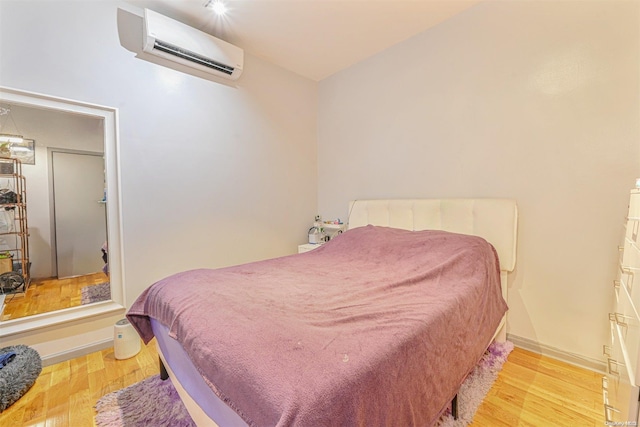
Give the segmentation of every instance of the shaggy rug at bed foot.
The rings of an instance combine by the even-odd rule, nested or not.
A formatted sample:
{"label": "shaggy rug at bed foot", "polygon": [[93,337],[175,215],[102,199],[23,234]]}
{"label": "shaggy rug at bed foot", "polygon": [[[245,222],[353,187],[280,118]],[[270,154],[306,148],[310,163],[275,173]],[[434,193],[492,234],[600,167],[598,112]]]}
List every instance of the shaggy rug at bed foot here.
{"label": "shaggy rug at bed foot", "polygon": [[[153,426],[196,427],[194,423],[187,412],[170,380],[163,381],[156,375],[124,389],[109,394],[101,398],[95,406],[97,413],[95,420],[97,427],[140,427]],[[438,426],[443,427],[461,427],[470,424],[477,409],[494,382],[508,355],[513,350],[513,344],[509,342],[492,344],[478,364],[464,382],[458,395],[458,419],[454,420],[449,410],[441,417]]]}
{"label": "shaggy rug at bed foot", "polygon": [[106,395],[99,400],[96,405],[97,414],[95,418],[96,425],[102,427],[133,427],[160,426],[183,427],[196,427],[184,406],[170,380],[162,381],[158,374],[121,390],[116,391]]}
{"label": "shaggy rug at bed foot", "polygon": [[439,427],[462,427],[470,424],[478,408],[489,391],[497,378],[498,374],[514,347],[513,343],[507,341],[500,343],[496,342],[492,343],[470,375],[465,380],[462,385],[458,394],[458,419],[454,420],[449,409],[441,418],[438,424]]}
{"label": "shaggy rug at bed foot", "polygon": [[0,362],[3,366],[0,370],[0,412],[2,412],[14,403],[20,398],[32,387],[42,370],[42,363],[39,353],[35,350],[25,345],[17,345],[0,348]]}

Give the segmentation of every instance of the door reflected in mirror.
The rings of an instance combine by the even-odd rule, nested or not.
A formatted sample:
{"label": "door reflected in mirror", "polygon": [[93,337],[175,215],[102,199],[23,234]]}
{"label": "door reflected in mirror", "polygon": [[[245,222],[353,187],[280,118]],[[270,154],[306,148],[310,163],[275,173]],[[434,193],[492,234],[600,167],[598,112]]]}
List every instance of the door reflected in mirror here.
{"label": "door reflected in mirror", "polygon": [[25,177],[30,271],[31,280],[26,289],[1,293],[0,298],[5,300],[0,319],[5,321],[111,300],[110,278],[108,274],[107,183],[104,158],[105,148],[104,118],[15,103],[0,99],[0,111],[10,111],[12,122],[24,137],[35,141],[34,164],[22,164],[22,172]]}

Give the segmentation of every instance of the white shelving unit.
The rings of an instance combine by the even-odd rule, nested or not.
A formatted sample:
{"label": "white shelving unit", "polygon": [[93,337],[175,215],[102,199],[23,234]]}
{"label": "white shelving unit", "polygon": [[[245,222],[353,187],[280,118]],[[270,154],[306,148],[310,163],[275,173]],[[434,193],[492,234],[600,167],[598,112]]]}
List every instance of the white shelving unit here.
{"label": "white shelving unit", "polygon": [[637,425],[640,393],[640,317],[639,313],[640,305],[640,189],[633,189],[630,194],[629,209],[625,224],[624,241],[619,248],[620,256],[617,278],[613,281],[614,299],[614,306],[608,317],[610,328],[610,342],[603,346],[603,353],[606,359],[606,375],[602,378],[603,403],[606,423],[613,425]]}
{"label": "white shelving unit", "polygon": [[[3,225],[0,229],[0,252],[9,252],[11,256],[11,264],[8,270],[20,274],[24,280],[23,293],[30,284],[29,257],[27,214],[26,180],[22,172],[22,164],[20,160],[10,158],[0,157],[0,208],[2,212],[2,219]],[[8,272],[5,270],[0,273]]]}

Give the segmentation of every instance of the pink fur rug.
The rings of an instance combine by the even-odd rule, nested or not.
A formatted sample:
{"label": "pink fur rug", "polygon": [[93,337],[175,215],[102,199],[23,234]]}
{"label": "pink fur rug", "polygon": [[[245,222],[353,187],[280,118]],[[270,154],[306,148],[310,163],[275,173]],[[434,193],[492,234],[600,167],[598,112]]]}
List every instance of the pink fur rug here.
{"label": "pink fur rug", "polygon": [[491,344],[477,365],[463,383],[458,394],[458,419],[454,421],[449,408],[441,418],[437,427],[462,427],[470,424],[479,406],[497,378],[498,374],[514,347],[513,343],[508,341],[501,343],[495,342]]}

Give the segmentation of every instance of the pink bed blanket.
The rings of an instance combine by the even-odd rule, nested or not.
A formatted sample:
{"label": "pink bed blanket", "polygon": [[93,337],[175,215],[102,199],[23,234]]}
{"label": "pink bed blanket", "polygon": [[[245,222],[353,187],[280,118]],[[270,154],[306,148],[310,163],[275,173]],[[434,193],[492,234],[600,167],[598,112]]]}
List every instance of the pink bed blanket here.
{"label": "pink bed blanket", "polygon": [[465,378],[483,354],[508,306],[501,296],[499,262],[494,248],[481,238],[438,231],[413,232],[383,227],[367,226],[351,230],[311,252],[215,270],[203,269],[183,272],[161,280],[144,291],[126,315],[146,343],[153,338],[150,317],[169,327],[171,336],[180,342],[210,388],[251,426],[433,426]]}

